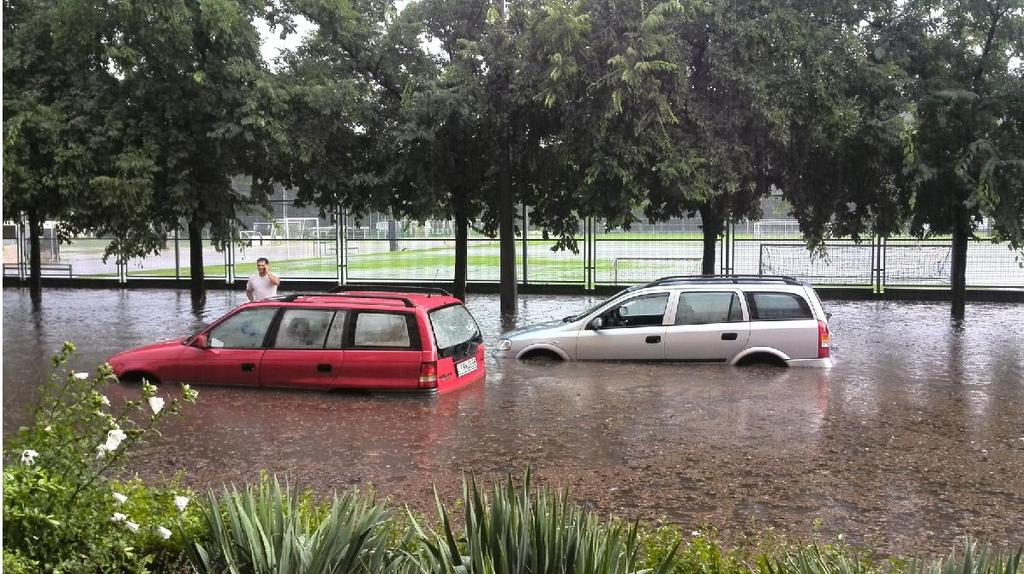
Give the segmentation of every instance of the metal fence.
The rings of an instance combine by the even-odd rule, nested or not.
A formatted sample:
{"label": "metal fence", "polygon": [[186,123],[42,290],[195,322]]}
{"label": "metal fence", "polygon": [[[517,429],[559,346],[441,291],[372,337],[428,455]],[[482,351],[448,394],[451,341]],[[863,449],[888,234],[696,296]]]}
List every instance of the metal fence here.
{"label": "metal fence", "polygon": [[[240,241],[220,251],[207,239],[203,244],[205,277],[231,282],[255,273],[255,259],[266,256],[282,279],[309,279],[339,282],[452,282],[455,256],[454,225],[449,221],[396,221],[380,213],[361,217],[324,215],[314,208],[297,207],[287,200],[277,200],[272,213],[248,216],[243,222]],[[716,245],[716,271],[723,273],[792,275],[822,285],[883,289],[887,287],[941,287],[950,285],[950,239],[872,238],[859,244],[849,240],[828,241],[821,253],[809,253],[795,220],[784,217],[785,202],[772,196],[762,206],[764,220],[731,224]],[[552,250],[556,242],[531,225],[529,208],[520,210],[517,243],[517,274],[520,284],[579,286],[583,290],[600,286],[635,284],[668,275],[700,274],[703,248],[699,218],[635,225],[631,230],[607,229],[603,220],[579,220],[576,251]],[[44,233],[43,276],[115,279],[123,283],[160,278],[189,278],[189,239],[177,235],[169,236],[160,252],[122,265],[102,258],[108,239],[82,237],[61,245],[51,233]],[[984,228],[968,248],[967,285],[973,288],[1024,288],[1024,269],[1020,254],[984,238]],[[471,228],[468,243],[468,282],[495,283],[499,281],[499,242]],[[28,273],[27,239],[22,228],[4,226],[4,276],[26,277]]]}

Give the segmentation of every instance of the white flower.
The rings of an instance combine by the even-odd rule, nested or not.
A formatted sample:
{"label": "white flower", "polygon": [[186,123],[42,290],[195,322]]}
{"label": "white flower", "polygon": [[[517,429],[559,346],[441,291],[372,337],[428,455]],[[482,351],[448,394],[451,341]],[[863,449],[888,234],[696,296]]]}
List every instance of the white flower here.
{"label": "white flower", "polygon": [[162,526],[158,526],[156,529],[157,534],[163,539],[165,540],[170,538],[172,534],[170,530]]}
{"label": "white flower", "polygon": [[700,536],[700,532],[695,530],[691,532],[691,536],[695,537],[699,537]]}
{"label": "white flower", "polygon": [[133,532],[138,532],[139,528],[139,524],[129,521],[125,521],[125,526],[130,530]]}
{"label": "white flower", "polygon": [[73,374],[76,379],[84,380],[89,378],[89,374],[86,372],[77,372]]}
{"label": "white flower", "polygon": [[185,509],[189,501],[189,498],[185,496],[174,496],[174,504],[176,508],[177,508],[179,512],[183,512]]}
{"label": "white flower", "polygon": [[158,414],[164,407],[165,402],[164,398],[155,396],[148,399],[148,403],[150,407],[154,414]]}
{"label": "white flower", "polygon": [[112,515],[111,520],[113,522],[119,522],[124,521],[128,518],[125,514],[117,512],[116,512]]}
{"label": "white flower", "polygon": [[110,406],[110,402],[107,396],[104,395],[100,395],[100,402],[105,406]]}
{"label": "white flower", "polygon": [[122,504],[127,501],[128,497],[125,495],[117,492],[113,492],[112,495],[115,500],[118,504]]}
{"label": "white flower", "polygon": [[113,451],[117,449],[121,443],[127,436],[125,432],[119,428],[114,428],[108,432],[105,446],[107,451]]}
{"label": "white flower", "polygon": [[102,445],[98,445],[96,449],[97,453],[96,458],[99,459],[104,457],[108,451],[107,446],[104,444],[100,444]]}
{"label": "white flower", "polygon": [[50,432],[52,431],[52,427],[51,425],[47,425],[44,429],[44,432]]}
{"label": "white flower", "polygon": [[22,452],[21,457],[21,462],[26,465],[33,465],[35,461],[35,458],[40,454],[36,451],[31,449],[27,449]]}

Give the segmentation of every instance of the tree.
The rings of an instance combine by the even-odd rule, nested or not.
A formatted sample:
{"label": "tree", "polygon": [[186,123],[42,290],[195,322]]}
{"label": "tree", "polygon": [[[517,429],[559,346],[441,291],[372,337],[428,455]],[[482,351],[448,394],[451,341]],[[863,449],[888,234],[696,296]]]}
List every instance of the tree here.
{"label": "tree", "polygon": [[[38,301],[41,285],[40,239],[45,220],[60,220],[57,231],[62,239],[92,224],[97,219],[118,219],[139,202],[135,190],[112,184],[147,176],[151,167],[138,152],[121,146],[122,128],[112,117],[117,110],[116,81],[108,72],[108,43],[113,34],[110,12],[84,3],[40,2],[4,2],[4,190],[3,211],[5,219],[28,224],[30,240],[30,286],[33,298]],[[92,205],[105,205],[106,211],[90,209]]]}
{"label": "tree", "polygon": [[909,8],[926,23],[909,70],[916,77],[913,149],[910,158],[914,173],[916,200],[911,218],[911,231],[920,236],[952,233],[952,316],[963,317],[965,304],[966,260],[969,240],[985,215],[994,217],[1000,230],[1020,245],[1023,238],[1020,233],[1023,218],[1024,190],[1020,185],[1024,171],[1024,138],[1018,110],[1024,94],[1020,89],[1021,66],[1011,69],[1011,58],[1024,56],[1024,2],[1009,0],[989,2],[945,3],[942,17],[936,17],[921,3],[910,3]]}
{"label": "tree", "polygon": [[[1022,69],[1018,62],[1024,51],[1024,6],[1018,1],[991,2],[943,3],[910,2],[899,6],[872,7],[860,15],[858,61],[845,70],[845,96],[852,104],[843,129],[809,134],[818,152],[798,154],[801,165],[791,164],[787,193],[797,208],[797,215],[812,245],[819,244],[828,235],[858,234],[867,230],[888,236],[905,228],[918,237],[952,235],[952,315],[964,316],[966,256],[969,240],[984,217],[992,220],[997,239],[1006,239],[1014,249],[1023,245],[1022,224],[1024,220],[1024,140],[1021,136]],[[802,190],[796,181],[811,171],[809,164],[831,166],[835,174],[806,182]],[[806,127],[797,134],[813,132]]]}
{"label": "tree", "polygon": [[358,217],[374,211],[393,214],[387,232],[392,251],[397,249],[398,227],[394,220],[402,216],[423,216],[414,197],[406,192],[395,132],[411,78],[421,76],[433,66],[419,45],[420,23],[399,16],[392,2],[371,0],[344,4],[325,2],[293,2],[284,4],[274,18],[286,33],[296,15],[309,20],[316,27],[297,49],[282,56],[279,73],[288,101],[284,120],[290,145],[275,161],[275,177],[296,190],[297,203],[319,206],[322,215],[341,210]]}
{"label": "tree", "polygon": [[[241,213],[258,205],[266,209],[273,182],[272,159],[286,143],[280,121],[281,93],[260,54],[260,38],[252,22],[268,15],[263,2],[240,0],[177,0],[173,1],[143,0],[116,4],[117,29],[110,48],[124,106],[126,145],[149,151],[155,166],[147,212],[119,231],[124,249],[136,256],[160,249],[167,233],[185,223],[189,238],[191,287],[194,300],[204,299],[203,231],[207,229],[216,247],[224,248],[237,237],[237,219]],[[249,194],[238,192],[232,184],[232,177],[250,173],[253,185]]]}

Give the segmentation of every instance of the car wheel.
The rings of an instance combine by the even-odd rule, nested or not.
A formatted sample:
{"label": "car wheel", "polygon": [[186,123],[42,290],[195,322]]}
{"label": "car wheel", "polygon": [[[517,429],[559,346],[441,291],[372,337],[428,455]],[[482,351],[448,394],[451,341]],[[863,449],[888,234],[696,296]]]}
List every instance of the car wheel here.
{"label": "car wheel", "polygon": [[563,360],[561,356],[552,351],[544,349],[539,349],[537,350],[529,351],[520,358],[520,360],[527,361],[533,361],[554,362]]}
{"label": "car wheel", "polygon": [[787,367],[786,362],[778,356],[768,353],[754,353],[756,354],[749,355],[740,360],[736,366],[763,365],[781,367]]}
{"label": "car wheel", "polygon": [[132,372],[128,372],[118,378],[119,381],[123,383],[129,383],[136,384],[141,383],[144,379],[150,383],[155,385],[160,383],[159,378],[149,373],[138,371],[134,371]]}

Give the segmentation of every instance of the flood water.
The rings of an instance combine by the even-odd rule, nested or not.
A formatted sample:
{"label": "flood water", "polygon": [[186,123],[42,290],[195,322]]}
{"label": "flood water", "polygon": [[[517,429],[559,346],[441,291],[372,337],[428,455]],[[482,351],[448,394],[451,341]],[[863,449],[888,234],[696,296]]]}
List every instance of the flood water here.
{"label": "flood water", "polygon": [[[711,524],[729,541],[766,527],[807,540],[816,530],[890,553],[946,552],[966,533],[1003,546],[1024,543],[1024,305],[970,303],[964,323],[952,324],[945,303],[828,301],[836,366],[830,370],[645,363],[522,363],[488,360],[487,382],[433,398],[212,387],[199,387],[199,401],[133,458],[132,468],[145,479],[158,479],[184,468],[186,484],[202,489],[257,478],[261,468],[323,491],[370,484],[380,493],[425,512],[431,509],[434,485],[448,502],[459,498],[463,470],[491,478],[532,466],[540,483],[569,487],[580,501],[603,514],[679,523],[686,531]],[[41,310],[33,311],[26,290],[3,290],[3,427],[6,435],[24,421],[24,409],[47,372],[49,356],[67,339],[78,344],[76,368],[89,371],[115,351],[189,333],[244,301],[243,292],[211,291],[205,308],[194,313],[187,291],[47,289]],[[596,301],[586,296],[523,296],[518,324],[564,316]],[[501,330],[497,296],[476,295],[468,303],[491,345]],[[137,389],[117,386],[110,395],[131,395]]]}

